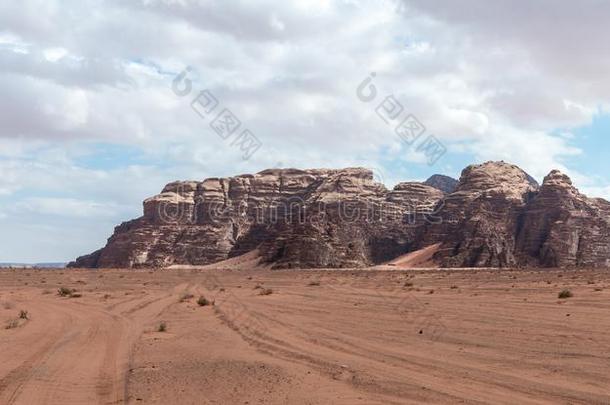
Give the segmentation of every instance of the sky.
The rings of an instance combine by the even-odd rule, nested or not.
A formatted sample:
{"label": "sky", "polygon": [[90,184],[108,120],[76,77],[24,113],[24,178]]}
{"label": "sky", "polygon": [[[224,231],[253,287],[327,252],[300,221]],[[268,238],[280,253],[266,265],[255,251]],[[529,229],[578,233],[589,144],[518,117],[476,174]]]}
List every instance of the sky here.
{"label": "sky", "polygon": [[610,1],[533,0],[529,2],[460,0],[275,0],[212,1],[208,0],[25,0],[0,2],[0,262],[68,261],[102,247],[117,224],[141,215],[143,199],[159,193],[166,182],[253,173],[272,167],[314,168],[369,167],[388,188],[401,181],[422,180],[437,172],[457,177],[466,165],[501,159],[518,165],[539,181],[554,168],[568,173],[578,188],[590,196],[610,199],[609,158],[610,134]]}

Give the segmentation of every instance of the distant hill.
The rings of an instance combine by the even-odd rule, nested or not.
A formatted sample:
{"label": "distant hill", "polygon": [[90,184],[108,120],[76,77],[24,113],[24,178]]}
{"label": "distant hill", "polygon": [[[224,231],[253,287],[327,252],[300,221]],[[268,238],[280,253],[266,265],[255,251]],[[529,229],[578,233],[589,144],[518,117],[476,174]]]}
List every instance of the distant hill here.
{"label": "distant hill", "polygon": [[0,263],[0,268],[65,268],[67,263],[63,262],[50,262],[48,263]]}
{"label": "distant hill", "polygon": [[459,182],[459,181],[448,176],[436,174],[426,180],[423,184],[433,187],[442,191],[447,194],[454,192]]}

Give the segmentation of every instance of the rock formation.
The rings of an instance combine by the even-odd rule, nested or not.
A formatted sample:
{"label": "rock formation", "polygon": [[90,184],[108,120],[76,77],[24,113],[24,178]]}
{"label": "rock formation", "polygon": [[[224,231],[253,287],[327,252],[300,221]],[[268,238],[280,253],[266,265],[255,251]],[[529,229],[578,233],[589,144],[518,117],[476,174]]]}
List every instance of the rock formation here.
{"label": "rock formation", "polygon": [[391,191],[373,180],[372,172],[362,168],[301,170],[293,169],[270,169],[255,174],[167,184],[160,194],[144,201],[144,216],[117,226],[105,247],[70,264],[74,267],[130,267],[181,264],[206,265],[258,249],[262,260],[277,268],[306,267],[363,267],[386,262],[404,254],[433,245],[440,245],[433,259],[442,267],[577,266],[610,266],[610,218],[610,203],[600,199],[591,199],[577,192],[568,177],[556,171],[550,172],[541,187],[526,173],[516,166],[502,162],[488,162],[464,168],[459,182],[437,174],[424,183],[408,182],[398,184]]}
{"label": "rock formation", "polygon": [[435,258],[443,267],[504,267],[517,265],[515,254],[516,237],[519,229],[519,219],[525,207],[537,189],[537,184],[522,170],[516,166],[502,162],[489,162],[484,164],[470,166],[463,170],[459,183],[454,192],[444,198],[437,210],[442,223],[429,225],[425,233],[424,246],[440,242],[441,246]]}
{"label": "rock formation", "polygon": [[539,191],[528,205],[523,217],[517,245],[521,264],[526,265],[552,267],[610,267],[610,203],[601,199],[592,199],[580,194],[566,175],[554,169],[545,179]]}
{"label": "rock formation", "polygon": [[78,258],[71,266],[86,267],[110,267],[165,266],[175,264],[204,265],[239,255],[258,248],[265,261],[273,262],[276,267],[359,267],[380,263],[413,249],[426,219],[426,215],[444,195],[440,190],[418,183],[401,183],[389,192],[382,184],[374,182],[372,172],[362,168],[350,168],[339,170],[315,170],[278,169],[266,170],[254,175],[244,175],[228,178],[212,178],[199,182],[176,182],[166,185],[161,194],[144,201],[144,216],[119,225],[104,248],[89,255]]}

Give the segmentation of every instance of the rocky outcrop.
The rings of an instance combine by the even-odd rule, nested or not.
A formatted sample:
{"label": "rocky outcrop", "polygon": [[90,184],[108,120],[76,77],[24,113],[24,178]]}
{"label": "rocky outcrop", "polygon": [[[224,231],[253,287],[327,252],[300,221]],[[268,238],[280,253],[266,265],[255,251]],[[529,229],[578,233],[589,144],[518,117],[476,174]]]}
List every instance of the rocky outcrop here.
{"label": "rocky outcrop", "polygon": [[542,186],[525,211],[518,241],[518,249],[521,265],[553,267],[606,267],[610,266],[610,203],[601,199],[592,199],[580,194],[566,175],[554,169],[545,179]]}
{"label": "rocky outcrop", "polygon": [[537,189],[537,184],[522,170],[516,166],[502,162],[488,162],[483,164],[469,166],[463,170],[458,184],[454,192],[446,196],[440,203],[436,210],[442,221],[437,224],[430,224],[426,229],[424,242],[425,246],[440,242],[441,246],[435,256],[435,260],[445,267],[503,267],[514,266],[518,263],[515,254],[516,236],[519,229],[519,219],[525,207]]}
{"label": "rocky outcrop", "polygon": [[237,256],[257,249],[262,259],[276,268],[307,267],[361,267],[387,262],[404,254],[432,245],[439,246],[433,260],[442,267],[581,266],[610,266],[610,202],[587,198],[576,190],[568,177],[555,170],[548,175],[541,186],[518,166],[502,162],[488,162],[467,167],[456,184],[441,176],[434,176],[424,183],[408,182],[400,183],[391,190],[373,180],[372,172],[363,168],[298,170],[294,169],[275,169],[233,177],[169,183],[158,195],[144,201],[144,216],[117,226],[105,247],[70,264],[74,267],[130,267],[181,264],[205,265]]}

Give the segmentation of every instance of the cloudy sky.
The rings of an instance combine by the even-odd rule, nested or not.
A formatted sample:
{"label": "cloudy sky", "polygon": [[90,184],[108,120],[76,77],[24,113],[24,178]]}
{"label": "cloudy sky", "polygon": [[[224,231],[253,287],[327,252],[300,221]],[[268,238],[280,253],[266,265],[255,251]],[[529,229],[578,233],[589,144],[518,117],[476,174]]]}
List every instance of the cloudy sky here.
{"label": "cloudy sky", "polygon": [[[436,172],[457,176],[465,165],[488,160],[505,160],[518,164],[540,181],[553,167],[566,171],[584,193],[610,198],[610,165],[605,152],[610,144],[610,24],[610,1],[533,0],[528,2],[463,0],[360,1],[356,0],[131,0],[25,0],[0,2],[0,225],[0,262],[66,261],[102,246],[116,224],[141,215],[141,200],[157,193],[169,181],[249,173],[272,167],[370,167],[389,188],[400,180],[421,180]],[[425,133],[410,143],[396,134],[395,127],[411,115],[425,127]],[[215,132],[209,123],[226,108],[242,125],[232,134]],[[421,146],[429,140],[438,140],[447,151],[433,165]],[[246,128],[260,143],[258,150],[246,148],[236,140]],[[173,91],[172,82],[189,65],[191,70]],[[195,113],[191,104],[196,98],[200,113],[217,106],[209,115]]]}

